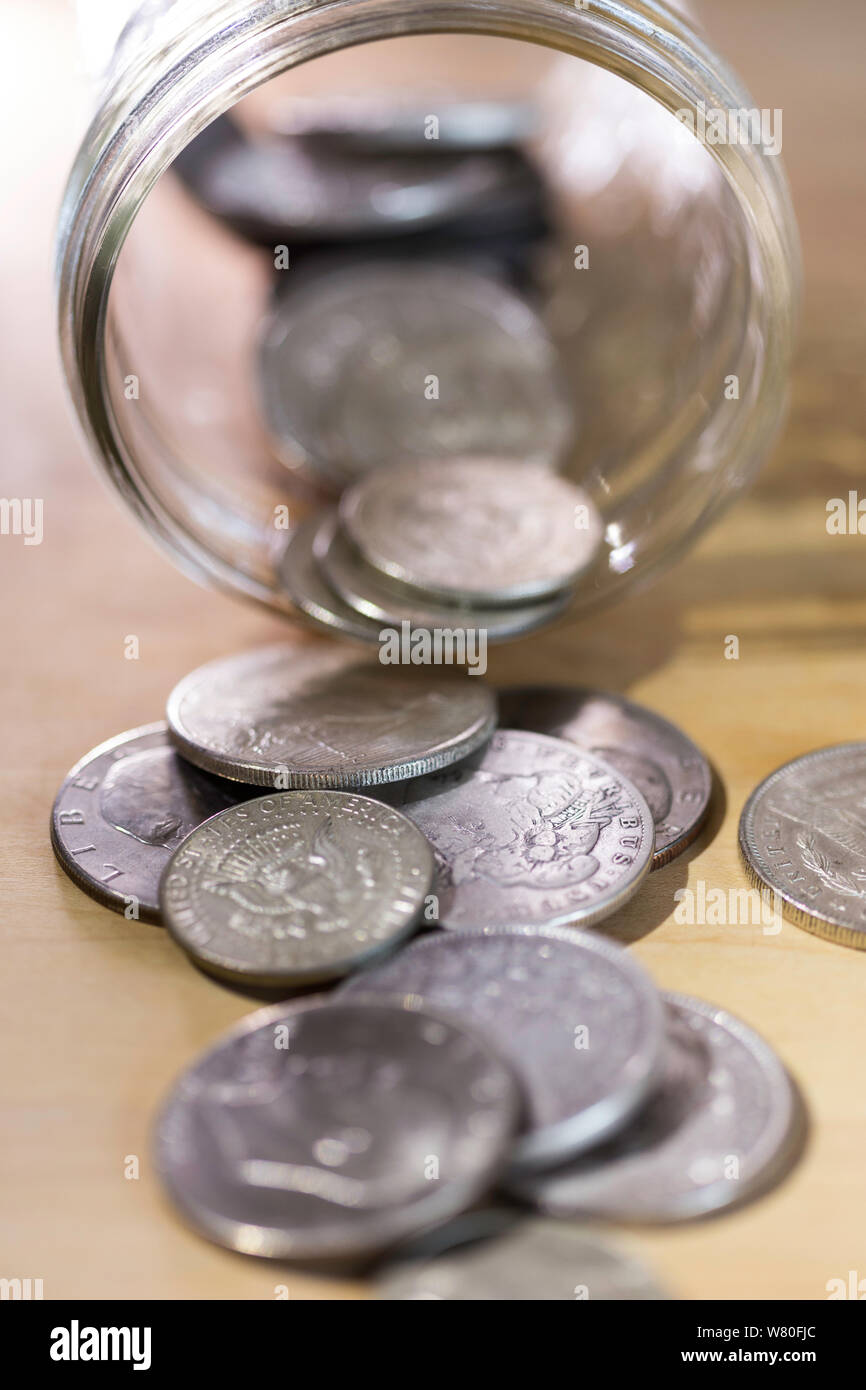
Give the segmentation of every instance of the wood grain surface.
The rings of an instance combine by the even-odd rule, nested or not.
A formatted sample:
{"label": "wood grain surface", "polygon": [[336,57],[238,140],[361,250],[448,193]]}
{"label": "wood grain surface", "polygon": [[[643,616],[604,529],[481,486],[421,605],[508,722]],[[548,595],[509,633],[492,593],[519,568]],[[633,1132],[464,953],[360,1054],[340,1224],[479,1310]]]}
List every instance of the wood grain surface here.
{"label": "wood grain surface", "polygon": [[[84,113],[67,7],[49,0],[6,0],[0,12],[0,44],[15,54],[4,84],[0,239],[2,494],[45,498],[44,543],[0,535],[4,627],[0,772],[2,1097],[0,1276],[43,1278],[45,1297],[272,1298],[277,1283],[288,1283],[292,1297],[364,1298],[363,1286],[316,1280],[219,1251],[182,1227],[165,1203],[148,1167],[148,1130],[157,1101],[184,1063],[252,1005],[193,970],[159,928],[124,921],[82,895],[56,866],[47,840],[50,803],[70,764],[113,733],[160,717],[167,693],[180,676],[210,657],[280,637],[283,625],[252,609],[195,587],[156,552],[85,461],[61,387],[52,314],[51,247],[56,202]],[[695,994],[729,1008],[764,1034],[791,1068],[809,1108],[808,1148],[796,1171],[774,1193],[732,1215],[663,1232],[611,1229],[611,1239],[644,1257],[676,1297],[825,1299],[828,1280],[866,1274],[866,1220],[864,1216],[866,957],[787,926],[775,937],[749,926],[683,926],[673,922],[674,892],[687,884],[726,888],[745,884],[735,849],[738,813],[753,786],[783,761],[822,744],[866,738],[866,538],[827,536],[826,501],[864,485],[866,286],[863,259],[866,176],[862,57],[866,44],[863,0],[730,0],[704,8],[715,40],[746,78],[760,106],[784,108],[784,149],[805,244],[806,297],[790,424],[760,482],[692,554],[652,590],[589,622],[568,626],[495,653],[493,680],[573,680],[627,692],[682,725],[711,756],[719,782],[713,821],[692,851],[661,872],[607,929],[632,947],[660,987]],[[124,637],[140,638],[140,660],[124,660]],[[128,1155],[140,1157],[140,1180],[123,1177]],[[724,659],[729,634],[740,638],[740,660]]]}

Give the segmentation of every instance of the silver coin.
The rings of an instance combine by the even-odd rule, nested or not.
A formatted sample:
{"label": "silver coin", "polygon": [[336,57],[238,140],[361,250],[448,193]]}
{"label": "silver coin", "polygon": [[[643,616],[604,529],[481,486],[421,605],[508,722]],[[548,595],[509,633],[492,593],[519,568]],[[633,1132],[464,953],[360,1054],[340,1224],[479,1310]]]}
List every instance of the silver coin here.
{"label": "silver coin", "polygon": [[537,131],[538,113],[532,103],[513,100],[431,101],[422,106],[408,102],[385,100],[378,96],[357,96],[340,99],[294,99],[277,110],[273,125],[282,135],[303,136],[318,143],[331,142],[340,149],[382,153],[410,152],[432,155],[450,151],[476,152],[508,148],[523,143]]}
{"label": "silver coin", "polygon": [[363,972],[343,987],[343,992],[390,995],[454,1016],[487,1037],[521,1082],[525,1098],[524,1127],[511,1156],[510,1173],[553,1164],[592,1146],[621,1126],[645,1101],[661,1070],[664,1031],[661,1002],[650,978],[624,949],[592,934],[565,929],[488,928],[427,936],[379,967]]}
{"label": "silver coin", "polygon": [[537,1218],[519,1218],[510,1212],[494,1210],[468,1214],[415,1243],[401,1258],[385,1266],[375,1281],[379,1299],[391,1301],[607,1301],[666,1300],[669,1296],[643,1264],[600,1238],[597,1232],[572,1224]]}
{"label": "silver coin", "polygon": [[263,409],[278,453],[290,467],[304,461],[339,485],[401,458],[440,459],[477,452],[548,465],[559,461],[573,430],[572,416],[559,384],[557,355],[548,334],[530,305],[500,281],[455,264],[419,261],[362,263],[315,276],[281,298],[263,332],[258,362]]}
{"label": "silver coin", "polygon": [[219,781],[185,762],[172,748],[165,723],[155,723],[119,735],[99,745],[73,766],[57,794],[51,817],[51,843],[61,866],[79,887],[103,905],[142,920],[160,922],[157,886],[173,851],[191,831],[214,814],[237,803],[246,794],[243,788]]}
{"label": "silver coin", "polygon": [[433,879],[433,854],[423,835],[405,816],[375,800],[348,792],[315,790],[277,793],[224,811],[189,835],[170,860],[161,880],[160,901],[163,918],[174,939],[199,965],[218,976],[260,986],[298,986],[337,978],[393,947],[412,932]]}
{"label": "silver coin", "polygon": [[299,610],[318,628],[367,643],[379,643],[382,624],[350,605],[328,584],[314,555],[313,545],[316,535],[322,524],[320,516],[316,514],[299,525],[293,534],[279,562],[278,575],[282,587]]}
{"label": "silver coin", "polygon": [[173,1200],[194,1226],[216,1242],[247,1254],[304,1261],[367,1257],[464,1210],[488,1188],[506,1155],[519,1113],[519,1092],[509,1072],[485,1043],[447,1019],[390,1004],[341,1000],[279,1006],[250,1015],[181,1076],[157,1118],[156,1167]]}
{"label": "silver coin", "polygon": [[770,1047],[741,1021],[720,1008],[678,995],[667,995],[667,1056],[662,1086],[640,1114],[615,1137],[561,1169],[521,1179],[514,1190],[547,1213],[561,1217],[584,1215],[620,1220],[659,1223],[691,1218],[735,1204],[753,1194],[781,1161],[792,1140],[796,1119],[795,1094],[785,1069]]}
{"label": "silver coin", "polygon": [[474,154],[444,153],[432,160],[409,151],[364,160],[336,144],[282,136],[248,136],[226,115],[219,119],[177,157],[173,169],[211,215],[229,223],[241,234],[271,248],[285,240],[327,242],[356,238],[393,237],[439,226],[493,207],[509,208],[526,200],[533,186],[531,165],[513,155],[494,152]]}
{"label": "silver coin", "polygon": [[785,916],[809,932],[855,949],[866,949],[866,742],[825,748],[795,759],[772,774],[752,793],[742,813],[739,831],[740,851],[756,884],[773,891]]}
{"label": "silver coin", "polygon": [[653,821],[643,797],[625,777],[602,760],[563,741],[521,731],[498,730],[484,750],[455,767],[411,782],[394,794],[394,801],[416,822],[433,845],[437,859],[436,894],[439,924],[448,928],[593,924],[617,910],[636,892],[649,869],[653,850]]}
{"label": "silver coin", "polygon": [[524,602],[554,594],[573,586],[595,558],[603,537],[603,523],[587,493],[545,468],[505,459],[463,458],[436,462],[409,461],[367,474],[343,494],[340,504],[341,523],[365,560],[392,580],[440,601],[495,605]]}
{"label": "silver coin", "polygon": [[705,822],[711,802],[712,776],[709,764],[697,746],[673,724],[652,711],[619,695],[585,688],[548,688],[511,689],[500,693],[500,721],[505,727],[527,729],[564,739],[592,751],[625,774],[642,793],[651,810],[655,826],[654,870],[679,855],[696,838]]}
{"label": "silver coin", "polygon": [[331,511],[322,518],[313,540],[314,557],[327,579],[344,601],[359,613],[382,624],[399,626],[407,621],[412,629],[452,629],[461,624],[484,632],[488,642],[495,644],[533,631],[555,620],[568,606],[570,595],[566,593],[544,601],[497,609],[453,606],[433,606],[406,593],[396,592],[378,572],[364,562],[339,526],[337,512]]}
{"label": "silver coin", "polygon": [[486,741],[495,725],[496,702],[488,689],[468,676],[388,669],[331,646],[284,643],[216,660],[186,676],[169,696],[167,716],[172,738],[186,759],[228,778],[278,788],[353,788],[402,780],[458,761]]}

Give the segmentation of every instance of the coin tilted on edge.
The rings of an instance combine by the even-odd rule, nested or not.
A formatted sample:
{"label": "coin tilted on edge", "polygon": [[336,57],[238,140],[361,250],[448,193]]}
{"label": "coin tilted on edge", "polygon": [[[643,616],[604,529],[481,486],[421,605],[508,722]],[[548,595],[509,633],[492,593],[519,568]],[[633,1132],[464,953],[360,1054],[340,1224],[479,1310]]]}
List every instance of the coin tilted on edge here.
{"label": "coin tilted on edge", "polygon": [[423,835],[405,816],[377,801],[353,793],[317,790],[284,792],[249,801],[219,814],[193,832],[175,852],[161,880],[160,901],[163,918],[174,940],[202,967],[224,978],[262,986],[297,986],[339,977],[400,942],[415,926],[433,877],[433,854]]}
{"label": "coin tilted on edge", "polygon": [[613,1301],[664,1300],[669,1297],[644,1265],[601,1238],[597,1231],[576,1224],[523,1216],[511,1211],[492,1209],[467,1214],[412,1243],[376,1276],[378,1299],[390,1301]]}
{"label": "coin tilted on edge", "polygon": [[504,727],[525,729],[565,739],[593,752],[626,775],[642,793],[651,810],[655,826],[654,870],[682,853],[700,833],[709,812],[712,784],[711,766],[698,747],[673,724],[652,711],[619,695],[587,688],[529,687],[500,691],[500,722]]}
{"label": "coin tilted on edge", "polygon": [[300,524],[292,535],[279,561],[278,576],[282,587],[299,610],[320,629],[367,643],[379,643],[382,623],[364,615],[363,611],[350,606],[326,580],[314,555],[314,542],[322,524],[321,516],[316,514]]}
{"label": "coin tilted on edge", "polygon": [[336,243],[365,238],[393,238],[462,221],[490,208],[505,216],[514,208],[523,209],[536,190],[530,164],[515,151],[440,152],[435,160],[421,158],[409,151],[381,152],[378,158],[361,158],[335,140],[267,134],[249,135],[227,114],[219,117],[178,155],[172,167],[185,186],[211,215],[226,223],[244,237],[270,248],[283,243]]}
{"label": "coin tilted on edge", "polygon": [[173,852],[186,835],[215,813],[234,805],[246,795],[245,788],[224,784],[181,759],[170,743],[166,723],[157,723],[118,735],[96,747],[72,768],[57,794],[51,817],[51,843],[58,861],[77,886],[104,905],[135,918],[159,922],[158,890],[160,878]]}
{"label": "coin tilted on edge", "polygon": [[170,1195],[186,1218],[210,1239],[246,1254],[303,1261],[361,1259],[460,1213],[488,1189],[506,1155],[518,1118],[521,1097],[514,1079],[486,1043],[449,1020],[382,1001],[316,1000],[259,1010],[239,1024],[180,1076],[157,1118],[155,1136],[155,1165]]}
{"label": "coin tilted on edge", "polygon": [[595,1216],[618,1220],[659,1223],[688,1219],[744,1201],[781,1169],[792,1148],[798,1128],[795,1092],[782,1062],[761,1038],[732,1014],[701,1001],[671,994],[666,995],[667,1060],[661,1086],[645,1107],[619,1134],[560,1169],[519,1180],[510,1189],[547,1213],[558,1217]]}
{"label": "coin tilted on edge", "polygon": [[168,699],[167,717],[173,741],[185,758],[223,777],[270,787],[351,789],[415,777],[465,757],[487,740],[496,722],[496,701],[480,680],[463,675],[389,669],[337,647],[311,642],[285,643],[215,660],[182,679]]}
{"label": "coin tilted on edge", "polygon": [[444,459],[439,461],[411,460],[372,471],[344,492],[339,505],[342,525],[366,561],[394,581],[444,602],[495,606],[541,599],[573,586],[593,561],[603,538],[603,522],[588,494],[544,466],[498,457]]}
{"label": "coin tilted on edge", "polygon": [[314,556],[324,575],[343,600],[359,613],[378,621],[378,632],[382,625],[399,625],[407,621],[412,629],[452,629],[460,624],[485,633],[488,642],[496,643],[525,634],[552,621],[562,613],[569,601],[570,594],[557,595],[553,598],[506,608],[487,609],[476,607],[434,607],[422,597],[416,597],[392,588],[384,577],[362,560],[338,525],[336,511],[330,511],[321,519],[313,541]]}
{"label": "coin tilted on edge", "polygon": [[858,949],[866,949],[866,743],[852,743],[818,750],[796,759],[777,770],[754,791],[742,811],[739,832],[740,853],[753,880],[779,897],[784,915],[801,928],[834,942]]}
{"label": "coin tilted on edge", "polygon": [[407,458],[439,459],[482,452],[556,467],[574,431],[572,413],[561,388],[557,350],[532,307],[500,280],[448,261],[402,261],[356,263],[312,275],[280,297],[262,334],[258,370],[263,411],[278,454],[291,468],[302,462],[340,487],[387,462]]}
{"label": "coin tilted on edge", "polygon": [[590,925],[617,910],[637,891],[651,864],[654,839],[652,815],[643,797],[622,774],[595,756],[561,740],[522,731],[498,730],[485,749],[458,765],[399,787],[388,799],[416,822],[433,846],[438,863],[434,893],[438,900],[438,923],[445,927]]}
{"label": "coin tilted on edge", "polygon": [[339,148],[362,154],[408,151],[434,157],[440,152],[499,150],[519,145],[538,132],[538,109],[530,102],[504,99],[437,102],[436,138],[432,138],[429,105],[409,101],[397,103],[388,98],[367,95],[335,99],[292,98],[270,113],[273,128],[283,135],[307,136],[317,144],[331,142]]}
{"label": "coin tilted on edge", "polygon": [[319,629],[333,635],[335,631],[358,642],[378,642],[383,625],[350,606],[325,578],[314,554],[313,544],[321,527],[321,513],[316,513],[297,527],[278,561],[277,571],[279,583],[296,607]]}
{"label": "coin tilted on edge", "polygon": [[662,1006],[652,981],[623,948],[591,934],[567,929],[484,929],[428,935],[380,966],[363,972],[343,986],[343,997],[359,992],[403,997],[458,1019],[489,1039],[523,1085],[526,1121],[511,1156],[509,1172],[554,1164],[588,1148],[623,1125],[645,1100],[661,1072],[664,1035]]}

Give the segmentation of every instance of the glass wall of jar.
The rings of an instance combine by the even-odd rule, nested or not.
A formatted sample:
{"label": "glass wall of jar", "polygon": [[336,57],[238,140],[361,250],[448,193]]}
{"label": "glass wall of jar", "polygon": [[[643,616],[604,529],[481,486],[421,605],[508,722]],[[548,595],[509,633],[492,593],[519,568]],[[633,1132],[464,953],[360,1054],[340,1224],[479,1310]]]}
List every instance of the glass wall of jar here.
{"label": "glass wall of jar", "polygon": [[[293,529],[362,471],[410,454],[430,463],[455,453],[543,456],[588,493],[603,520],[603,539],[571,602],[582,611],[618,597],[671,562],[748,482],[770,449],[783,413],[798,289],[798,243],[774,129],[688,17],[658,0],[591,0],[266,0],[158,0],[140,6],[120,36],[63,202],[58,253],[60,335],[68,380],[93,450],[124,499],[180,566],[199,579],[292,612],[280,562]],[[364,302],[341,317],[339,285],[397,267],[412,276],[438,266],[464,279],[463,303],[481,280],[499,293],[499,333],[523,331],[500,305],[519,305],[550,347],[548,379],[536,381],[537,354],[515,360],[507,344],[453,326],[431,281],[421,311],[429,316],[415,354],[409,327],[365,320]],[[443,351],[431,366],[428,350],[439,332]]]}

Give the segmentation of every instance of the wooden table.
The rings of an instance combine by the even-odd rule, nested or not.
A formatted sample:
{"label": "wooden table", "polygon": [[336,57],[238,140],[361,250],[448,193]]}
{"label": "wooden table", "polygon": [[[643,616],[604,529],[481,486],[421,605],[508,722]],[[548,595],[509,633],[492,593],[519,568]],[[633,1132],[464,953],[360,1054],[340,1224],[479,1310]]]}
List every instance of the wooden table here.
{"label": "wooden table", "polygon": [[[4,495],[45,498],[45,543],[25,548],[20,538],[0,537],[5,605],[2,790],[3,1069],[0,1186],[4,1228],[0,1276],[43,1278],[45,1297],[269,1298],[286,1281],[293,1297],[363,1297],[363,1289],[309,1279],[217,1250],[184,1229],[167,1208],[148,1167],[148,1129],[158,1098],[189,1057],[250,1008],[249,1001],[193,971],[158,927],[125,922],[79,893],[52,860],[47,831],[52,795],[73,760],[112,733],[159,717],[168,691],[179,676],[213,656],[280,636],[281,625],[244,606],[196,588],[156,553],[85,463],[63,397],[55,356],[49,265],[55,205],[77,126],[81,92],[68,66],[72,43],[64,6],[51,0],[8,0],[0,15],[0,39],[16,56],[0,97],[6,106],[2,154],[2,398]],[[827,0],[818,13],[808,0],[731,0],[711,12],[714,36],[748,81],[760,105],[784,108],[785,158],[792,178],[805,246],[808,288],[791,418],[784,440],[758,486],[686,561],[650,592],[591,622],[564,628],[495,654],[492,679],[580,680],[628,692],[681,724],[713,758],[722,790],[711,827],[691,852],[651,878],[647,889],[611,926],[664,988],[693,993],[728,1007],[762,1032],[791,1067],[812,1117],[808,1150],[794,1174],[774,1194],[735,1214],[670,1231],[610,1233],[653,1265],[674,1294],[687,1298],[824,1298],[828,1280],[866,1274],[863,1176],[866,1124],[862,1061],[866,1047],[866,957],[787,927],[776,937],[749,926],[683,926],[673,922],[675,890],[703,879],[709,888],[742,885],[736,850],[737,817],[750,788],[785,759],[823,744],[866,737],[866,538],[827,536],[825,502],[858,487],[864,461],[866,314],[862,70],[866,16],[861,0]],[[140,660],[124,660],[124,638],[140,639]],[[740,660],[725,660],[725,638],[740,637]],[[140,1157],[140,1179],[123,1176],[129,1155]]]}

